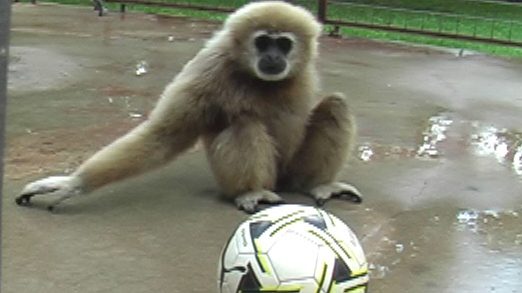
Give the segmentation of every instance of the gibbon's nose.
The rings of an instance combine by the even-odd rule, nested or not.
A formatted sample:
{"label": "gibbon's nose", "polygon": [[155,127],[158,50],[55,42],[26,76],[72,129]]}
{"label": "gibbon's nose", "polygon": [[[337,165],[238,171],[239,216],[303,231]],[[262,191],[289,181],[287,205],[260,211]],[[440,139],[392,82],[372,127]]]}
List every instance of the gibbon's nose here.
{"label": "gibbon's nose", "polygon": [[276,75],[282,73],[286,68],[286,64],[285,60],[281,56],[269,54],[268,54],[261,58],[258,65],[260,71],[265,74],[272,75]]}

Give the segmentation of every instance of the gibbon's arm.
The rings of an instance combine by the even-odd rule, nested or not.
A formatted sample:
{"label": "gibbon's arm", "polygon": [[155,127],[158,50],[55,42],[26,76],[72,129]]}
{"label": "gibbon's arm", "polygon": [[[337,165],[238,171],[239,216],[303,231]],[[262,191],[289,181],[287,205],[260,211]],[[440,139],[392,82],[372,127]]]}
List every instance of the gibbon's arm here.
{"label": "gibbon's arm", "polygon": [[81,165],[72,175],[81,179],[83,187],[83,191],[87,192],[107,184],[113,182],[143,173],[149,170],[162,165],[168,162],[178,154],[193,145],[199,134],[193,129],[184,129],[182,128],[167,130],[153,122],[147,121],[140,125],[130,132],[112,143],[94,155]]}
{"label": "gibbon's arm", "polygon": [[131,131],[99,151],[86,161],[70,176],[54,176],[42,179],[28,184],[16,199],[17,204],[27,204],[34,195],[49,194],[58,198],[48,208],[53,209],[56,205],[73,196],[91,191],[107,184],[140,174],[165,164],[179,154],[194,144],[201,133],[202,113],[196,106],[198,103],[191,101],[192,97],[184,93],[171,84],[165,91],[157,106],[152,112],[148,120],[141,124]]}

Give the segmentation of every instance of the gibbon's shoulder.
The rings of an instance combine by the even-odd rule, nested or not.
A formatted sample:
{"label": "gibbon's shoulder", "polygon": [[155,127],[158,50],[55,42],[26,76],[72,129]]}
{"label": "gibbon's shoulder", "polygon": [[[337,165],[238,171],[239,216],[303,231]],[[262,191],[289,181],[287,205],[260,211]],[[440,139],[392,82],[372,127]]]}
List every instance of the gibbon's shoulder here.
{"label": "gibbon's shoulder", "polygon": [[225,31],[233,32],[233,36],[246,37],[254,31],[263,30],[281,32],[291,32],[305,38],[314,38],[320,35],[321,29],[321,25],[309,11],[301,7],[279,1],[265,1],[261,2],[254,2],[246,5],[230,15],[224,24]]}

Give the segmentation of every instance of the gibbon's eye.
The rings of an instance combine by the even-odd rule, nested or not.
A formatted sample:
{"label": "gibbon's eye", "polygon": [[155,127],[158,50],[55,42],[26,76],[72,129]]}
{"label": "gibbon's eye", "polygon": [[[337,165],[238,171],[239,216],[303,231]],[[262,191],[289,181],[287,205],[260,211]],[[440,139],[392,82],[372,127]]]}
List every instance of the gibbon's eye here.
{"label": "gibbon's eye", "polygon": [[255,45],[258,50],[258,51],[263,52],[267,50],[271,45],[273,41],[269,36],[265,35],[261,35],[261,36],[256,37],[255,41]]}
{"label": "gibbon's eye", "polygon": [[284,54],[288,54],[292,48],[293,43],[291,39],[286,37],[280,37],[276,39],[276,43],[278,47]]}

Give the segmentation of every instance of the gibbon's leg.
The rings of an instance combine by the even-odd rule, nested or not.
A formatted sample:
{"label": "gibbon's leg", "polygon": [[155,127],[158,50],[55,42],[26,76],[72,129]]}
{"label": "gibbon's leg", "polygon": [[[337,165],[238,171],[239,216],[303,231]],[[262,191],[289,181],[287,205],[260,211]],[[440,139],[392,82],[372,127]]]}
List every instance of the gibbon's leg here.
{"label": "gibbon's leg", "polygon": [[312,195],[320,206],[332,197],[344,197],[355,202],[362,202],[361,193],[353,186],[349,184],[335,181],[336,176],[343,166],[354,141],[355,125],[344,95],[336,93],[326,97],[312,112],[304,141],[293,159],[283,180],[289,184],[290,188],[304,191]]}
{"label": "gibbon's leg", "polygon": [[94,155],[85,162],[70,176],[53,176],[27,184],[15,201],[20,205],[29,203],[32,196],[46,194],[58,198],[48,206],[49,211],[68,198],[91,191],[107,184],[113,182],[139,174],[166,163],[180,152],[194,144],[197,138],[197,131],[192,132],[186,130],[170,131],[165,131],[163,127],[155,127],[146,121],[124,136],[118,139]]}
{"label": "gibbon's leg", "polygon": [[234,197],[237,207],[249,213],[255,212],[259,203],[282,203],[282,198],[272,191],[277,177],[276,170],[276,150],[272,139],[267,133],[265,126],[255,119],[243,118],[213,137],[206,137],[205,143],[210,164],[216,178],[227,196]]}

